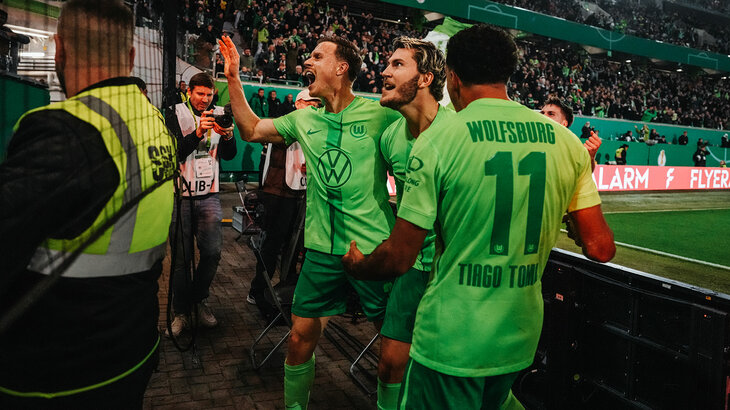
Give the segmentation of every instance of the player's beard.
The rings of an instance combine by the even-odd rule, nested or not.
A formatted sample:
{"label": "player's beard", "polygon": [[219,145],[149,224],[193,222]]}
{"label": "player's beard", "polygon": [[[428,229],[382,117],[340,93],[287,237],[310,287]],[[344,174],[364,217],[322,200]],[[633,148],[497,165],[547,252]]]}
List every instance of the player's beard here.
{"label": "player's beard", "polygon": [[385,106],[385,107],[397,110],[403,106],[408,104],[414,100],[417,94],[418,88],[418,83],[420,74],[416,74],[412,79],[407,81],[400,86],[393,90],[398,92],[395,97],[385,101],[381,101],[381,105]]}

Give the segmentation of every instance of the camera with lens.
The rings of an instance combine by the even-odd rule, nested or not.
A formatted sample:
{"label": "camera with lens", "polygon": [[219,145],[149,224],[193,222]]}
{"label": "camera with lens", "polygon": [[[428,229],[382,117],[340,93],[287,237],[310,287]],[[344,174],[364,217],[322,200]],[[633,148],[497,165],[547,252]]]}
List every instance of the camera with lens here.
{"label": "camera with lens", "polygon": [[232,113],[231,104],[229,103],[224,106],[224,113],[219,115],[213,115],[215,123],[219,125],[222,128],[230,128],[233,124],[233,117]]}

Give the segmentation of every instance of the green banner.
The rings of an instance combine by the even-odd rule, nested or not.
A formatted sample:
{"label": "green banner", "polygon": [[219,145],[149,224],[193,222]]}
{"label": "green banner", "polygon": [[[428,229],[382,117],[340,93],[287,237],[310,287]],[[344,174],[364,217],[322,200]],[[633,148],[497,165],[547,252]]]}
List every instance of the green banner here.
{"label": "green banner", "polygon": [[0,109],[0,162],[5,159],[5,151],[9,143],[13,133],[13,128],[18,119],[27,111],[49,104],[50,96],[48,89],[34,82],[22,78],[18,76],[8,75],[0,75],[0,98],[2,109]]}
{"label": "green banner", "polygon": [[646,57],[724,71],[730,71],[730,56],[689,48],[637,37],[590,26],[527,10],[483,0],[448,1],[444,0],[380,0],[385,2],[437,12],[450,16],[488,23],[511,29],[521,30],[536,34],[609,50],[613,50]]}
{"label": "green banner", "polygon": [[[638,121],[634,121],[614,119],[580,116],[576,116],[570,129],[577,135],[581,135],[581,131],[586,122],[590,122],[590,126],[595,128],[599,132],[599,136],[605,140],[616,139],[627,131],[631,130],[636,139],[638,136],[637,128],[641,129],[645,123]],[[700,138],[714,146],[720,146],[722,136],[730,132],[726,131],[677,125],[654,123],[646,123],[650,129],[656,129],[659,134],[665,136],[668,143],[677,144],[677,139],[684,131],[688,131],[688,146],[695,146]]]}
{"label": "green banner", "polygon": [[[621,145],[626,144],[629,146],[627,153],[627,165],[656,166],[662,165],[671,166],[694,166],[693,155],[697,148],[696,145],[681,146],[666,144],[658,144],[650,146],[644,143],[634,142],[626,142],[610,140],[604,140],[602,143],[597,155],[597,162],[600,164],[606,164],[610,161],[614,161],[614,156],[616,151]],[[720,159],[726,162],[730,161],[730,149],[726,148],[712,147],[708,147],[708,152],[706,156],[706,167],[720,167]]]}

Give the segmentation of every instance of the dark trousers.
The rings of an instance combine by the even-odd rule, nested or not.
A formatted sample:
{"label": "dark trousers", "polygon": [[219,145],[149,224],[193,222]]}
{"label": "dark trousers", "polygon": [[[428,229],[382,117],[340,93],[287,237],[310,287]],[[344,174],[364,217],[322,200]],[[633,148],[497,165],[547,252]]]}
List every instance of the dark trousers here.
{"label": "dark trousers", "polygon": [[[203,199],[182,199],[180,209],[174,208],[170,234],[170,241],[177,236],[176,260],[173,275],[173,308],[176,314],[185,314],[190,312],[191,306],[208,297],[209,293],[209,288],[214,278],[221,257],[222,235],[221,222],[222,212],[218,193],[207,196]],[[193,273],[192,283],[186,278],[185,273],[193,260],[194,248],[194,241],[199,251],[200,257]],[[177,215],[180,211],[182,222],[181,232],[177,223]]]}
{"label": "dark trousers", "polygon": [[0,409],[18,409],[16,410],[32,409],[36,410],[41,409],[92,409],[129,410],[142,409],[144,394],[152,374],[157,367],[159,358],[159,347],[152,356],[140,367],[125,377],[105,386],[80,393],[48,399],[44,398],[21,398],[0,393]]}
{"label": "dark trousers", "polygon": [[265,265],[270,279],[276,270],[277,259],[285,245],[289,244],[296,228],[295,221],[298,211],[299,199],[283,197],[261,192],[261,200],[265,208],[265,217],[263,227],[265,234],[261,247],[261,258],[257,257],[256,274],[251,283],[250,293],[254,295],[261,295],[267,286],[263,275]]}

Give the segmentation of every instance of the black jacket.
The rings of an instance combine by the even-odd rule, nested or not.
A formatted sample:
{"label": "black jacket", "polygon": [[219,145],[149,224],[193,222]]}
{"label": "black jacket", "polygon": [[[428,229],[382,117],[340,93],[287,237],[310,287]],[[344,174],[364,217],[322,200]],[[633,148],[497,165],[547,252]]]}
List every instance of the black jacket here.
{"label": "black jacket", "polygon": [[698,148],[693,155],[693,162],[694,160],[695,167],[705,167],[706,165],[706,153],[701,149],[703,148]]}
{"label": "black jacket", "polygon": [[[148,353],[158,336],[157,325],[158,312],[157,289],[161,266],[160,261],[149,271],[118,277],[86,279],[61,278],[18,319],[0,339],[0,386],[22,391],[59,391],[91,385],[118,375],[134,366]],[[74,238],[89,227],[119,185],[119,174],[99,132],[89,124],[60,110],[42,110],[27,116],[22,120],[9,145],[7,158],[0,166],[0,316],[29,297],[29,290],[48,277],[25,269],[35,249],[47,238]],[[86,89],[133,84],[131,79],[125,77],[105,80]]]}

